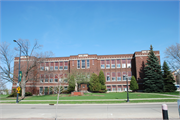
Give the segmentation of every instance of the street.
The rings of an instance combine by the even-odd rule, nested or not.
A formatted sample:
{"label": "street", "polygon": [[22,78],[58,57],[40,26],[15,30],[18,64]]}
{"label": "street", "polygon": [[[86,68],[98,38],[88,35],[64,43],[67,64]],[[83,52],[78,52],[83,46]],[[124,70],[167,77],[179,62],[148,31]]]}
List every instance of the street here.
{"label": "street", "polygon": [[[99,118],[146,118],[162,118],[162,110],[161,103],[154,103],[134,104],[128,103],[126,104],[104,104],[100,105],[90,104],[89,105],[85,104],[75,105],[76,104],[70,105],[58,105],[57,112],[57,117],[58,119],[67,118],[90,118],[94,119]],[[2,104],[0,105],[1,109],[0,118],[55,118],[56,116],[56,105],[38,105],[32,104],[34,105],[27,104],[29,105],[17,104]],[[169,118],[179,118],[178,112],[177,103],[168,103],[168,110]]]}

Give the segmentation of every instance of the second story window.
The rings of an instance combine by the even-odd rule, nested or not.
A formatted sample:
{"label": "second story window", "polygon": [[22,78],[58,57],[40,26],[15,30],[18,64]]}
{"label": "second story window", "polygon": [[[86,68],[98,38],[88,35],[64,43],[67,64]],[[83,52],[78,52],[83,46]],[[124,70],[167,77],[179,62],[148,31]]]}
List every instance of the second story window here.
{"label": "second story window", "polygon": [[131,68],[131,59],[128,59],[127,62],[127,68]]}
{"label": "second story window", "polygon": [[116,81],[116,73],[114,71],[112,74],[112,81]]}
{"label": "second story window", "polygon": [[111,60],[111,68],[115,68],[115,60]]}
{"label": "second story window", "polygon": [[109,69],[110,67],[110,60],[106,60],[106,69]]}
{"label": "second story window", "polygon": [[121,72],[118,72],[117,75],[117,81],[121,81]]}
{"label": "second story window", "polygon": [[42,74],[41,73],[40,82],[43,83],[44,75]]}
{"label": "second story window", "polygon": [[122,67],[120,65],[120,59],[117,59],[117,68],[118,68]]}
{"label": "second story window", "polygon": [[59,69],[62,70],[63,70],[63,62],[60,62],[60,64]]}
{"label": "second story window", "polygon": [[87,62],[87,68],[90,68],[90,64],[88,59]]}
{"label": "second story window", "polygon": [[68,70],[68,61],[65,61],[64,64],[64,70]]}
{"label": "second story window", "polygon": [[131,80],[132,74],[130,70],[128,73],[128,80]]}
{"label": "second story window", "polygon": [[126,68],[126,59],[122,59],[122,68]]}
{"label": "second story window", "polygon": [[101,60],[101,69],[104,69],[105,67],[105,61],[103,60]]}
{"label": "second story window", "polygon": [[52,71],[54,67],[54,63],[52,61],[50,64],[50,71]]}
{"label": "second story window", "polygon": [[49,63],[48,62],[44,63],[46,64],[45,69],[45,71],[48,71],[49,69]]}
{"label": "second story window", "polygon": [[44,63],[41,63],[40,66],[40,71],[44,71]]}
{"label": "second story window", "polygon": [[80,69],[80,60],[77,60],[77,68]]}
{"label": "second story window", "polygon": [[55,74],[55,77],[54,82],[58,82],[58,74]]}
{"label": "second story window", "polygon": [[82,68],[85,68],[85,60],[80,61],[82,62]]}
{"label": "second story window", "polygon": [[53,74],[50,74],[50,82],[53,82]]}
{"label": "second story window", "polygon": [[107,81],[110,81],[110,73],[108,72],[106,76],[107,77]]}
{"label": "second story window", "polygon": [[123,72],[123,81],[126,81],[126,76],[127,76],[126,72]]}
{"label": "second story window", "polygon": [[45,78],[45,82],[48,82],[49,80],[49,75],[46,75]]}
{"label": "second story window", "polygon": [[55,62],[55,70],[58,70],[58,62]]}

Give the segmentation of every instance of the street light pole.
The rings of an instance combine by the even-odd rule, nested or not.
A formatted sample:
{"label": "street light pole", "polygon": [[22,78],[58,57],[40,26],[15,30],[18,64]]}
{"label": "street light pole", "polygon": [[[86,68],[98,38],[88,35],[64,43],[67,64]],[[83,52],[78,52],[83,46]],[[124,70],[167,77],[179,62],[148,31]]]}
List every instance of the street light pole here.
{"label": "street light pole", "polygon": [[[19,67],[18,80],[17,87],[19,87],[20,75],[19,76],[20,71],[20,67],[21,55],[21,46],[16,40],[12,40],[15,42],[20,46],[20,50],[19,63]],[[17,91],[17,96],[16,103],[20,102],[18,100],[19,93]]]}
{"label": "street light pole", "polygon": [[127,87],[127,101],[125,102],[129,102],[129,98],[128,87],[128,75],[126,75]]}

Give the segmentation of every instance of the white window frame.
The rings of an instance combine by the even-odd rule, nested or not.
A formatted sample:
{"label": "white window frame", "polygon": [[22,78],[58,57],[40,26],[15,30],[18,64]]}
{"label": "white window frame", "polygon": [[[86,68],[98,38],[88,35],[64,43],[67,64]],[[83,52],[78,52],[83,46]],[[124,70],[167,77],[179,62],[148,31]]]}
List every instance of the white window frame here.
{"label": "white window frame", "polygon": [[[107,64],[107,59],[106,62],[106,69],[110,69],[110,65],[111,64]],[[109,62],[110,63],[110,60],[108,60]]]}
{"label": "white window frame", "polygon": [[122,64],[122,68],[126,68],[126,64]]}
{"label": "white window frame", "polygon": [[87,68],[90,68],[90,60],[87,60]]}
{"label": "white window frame", "polygon": [[[111,61],[111,68],[115,68],[115,64],[112,64],[112,59]],[[114,58],[113,60],[115,61]]]}
{"label": "white window frame", "polygon": [[[111,81],[110,75],[107,75],[107,72],[106,75],[106,81],[109,82]],[[109,81],[108,79],[109,77]]]}
{"label": "white window frame", "polygon": [[127,66],[127,68],[131,68],[131,63],[128,63]]}
{"label": "white window frame", "polygon": [[118,90],[116,88],[118,87],[116,86],[115,90],[114,89],[113,86],[115,85],[112,85],[112,91],[117,91],[116,90]]}
{"label": "white window frame", "polygon": [[[42,95],[43,91],[43,87],[41,87],[39,89],[39,94]],[[40,89],[42,88],[42,90]]]}
{"label": "white window frame", "polygon": [[53,66],[50,66],[50,71],[53,71]]}
{"label": "white window frame", "polygon": [[[86,68],[85,60],[81,60],[81,68],[84,69]],[[84,67],[83,65],[84,63]],[[83,61],[84,61],[84,62],[83,63]]]}
{"label": "white window frame", "polygon": [[101,64],[101,69],[104,69],[105,67],[105,65],[103,64]]}
{"label": "white window frame", "polygon": [[49,67],[45,67],[45,71],[48,71],[49,69]]}
{"label": "white window frame", "polygon": [[64,81],[64,83],[68,83],[68,79],[66,78],[62,81]]}
{"label": "white window frame", "polygon": [[64,86],[64,90],[68,90],[68,86]]}
{"label": "white window frame", "polygon": [[80,60],[77,60],[77,69],[80,69],[81,65],[80,67]]}
{"label": "white window frame", "polygon": [[60,63],[64,63],[62,62],[59,63],[59,70],[63,70],[63,66],[60,66],[62,64]]}
{"label": "white window frame", "polygon": [[43,83],[43,80],[45,79],[40,79],[40,83]]}
{"label": "white window frame", "polygon": [[52,83],[53,82],[53,78],[50,78],[50,81],[48,82]]}
{"label": "white window frame", "polygon": [[40,66],[40,71],[44,71],[44,66]]}
{"label": "white window frame", "polygon": [[[115,72],[115,77],[112,77],[112,81],[116,81],[116,74]],[[114,73],[113,71],[112,74]]]}
{"label": "white window frame", "polygon": [[121,77],[117,77],[117,81],[121,81]]}
{"label": "white window frame", "polygon": [[55,66],[54,69],[57,70],[58,70],[58,66]]}
{"label": "white window frame", "polygon": [[55,77],[54,82],[58,82],[58,78],[56,78]]}
{"label": "white window frame", "polygon": [[121,68],[121,64],[117,64],[117,66],[116,64],[117,68]]}
{"label": "white window frame", "polygon": [[117,87],[117,91],[122,91],[122,88],[120,87],[121,88]]}
{"label": "white window frame", "polygon": [[68,70],[68,66],[64,66],[64,70]]}
{"label": "white window frame", "polygon": [[[45,78],[45,83],[47,83],[49,82],[49,78]],[[47,79],[47,82],[46,81]]]}
{"label": "white window frame", "polygon": [[106,86],[106,87],[107,91],[111,91],[111,85],[110,88],[107,88],[109,86]]}

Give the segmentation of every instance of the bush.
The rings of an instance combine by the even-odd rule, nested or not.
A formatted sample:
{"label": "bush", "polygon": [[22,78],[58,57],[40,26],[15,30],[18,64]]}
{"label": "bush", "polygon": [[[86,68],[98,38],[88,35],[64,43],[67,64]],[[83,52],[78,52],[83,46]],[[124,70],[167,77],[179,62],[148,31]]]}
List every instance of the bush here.
{"label": "bush", "polygon": [[105,85],[101,85],[101,90],[106,90],[106,86]]}
{"label": "bush", "polygon": [[64,90],[60,93],[64,94],[68,94],[71,93],[67,90]]}
{"label": "bush", "polygon": [[106,90],[99,90],[99,93],[106,93],[108,91]]}
{"label": "bush", "polygon": [[32,96],[32,93],[28,92],[25,92],[25,96]]}

